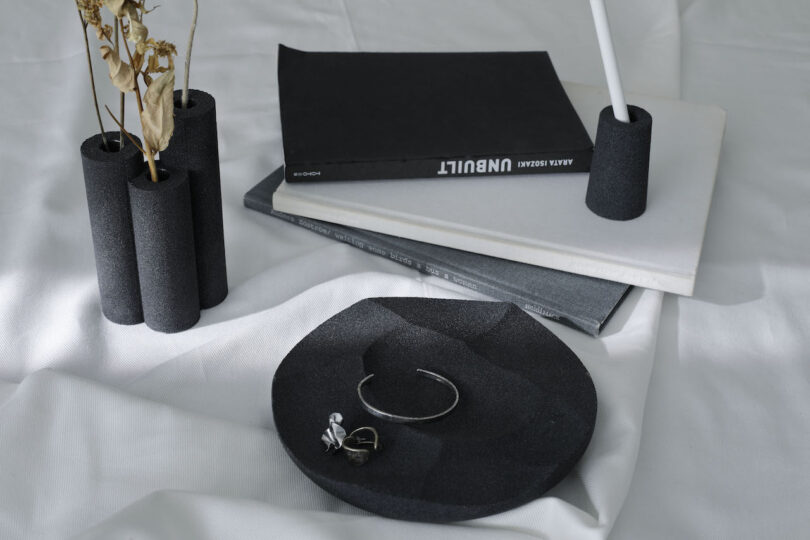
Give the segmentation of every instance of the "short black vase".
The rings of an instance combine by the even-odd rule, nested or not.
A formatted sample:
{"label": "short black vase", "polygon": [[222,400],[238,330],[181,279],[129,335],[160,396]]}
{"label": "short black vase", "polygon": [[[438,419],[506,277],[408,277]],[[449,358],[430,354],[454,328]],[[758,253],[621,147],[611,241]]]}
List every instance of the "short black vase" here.
{"label": "short black vase", "polygon": [[630,105],[628,111],[630,119],[629,124],[616,119],[611,106],[604,108],[600,114],[586,198],[586,204],[594,213],[602,217],[614,220],[629,220],[641,216],[646,209],[652,123],[652,116],[642,108]]}
{"label": "short black vase", "polygon": [[190,328],[199,320],[200,314],[189,180],[186,171],[165,168],[158,162],[160,182],[153,182],[148,170],[131,181],[129,187],[133,226],[144,318],[147,325],[154,330],[167,333],[179,332]]}
{"label": "short black vase", "polygon": [[201,308],[210,308],[222,302],[228,293],[222,211],[222,204],[218,148],[215,99],[209,94],[199,90],[190,90],[188,105],[185,109],[180,106],[181,90],[174,92],[175,104],[175,128],[169,146],[160,153],[161,162],[169,169],[186,169],[189,174],[200,302]]}
{"label": "short black vase", "polygon": [[145,167],[142,153],[128,140],[120,148],[118,132],[105,132],[108,146],[105,150],[100,133],[87,138],[81,146],[82,163],[94,250],[100,296],[101,310],[105,317],[114,323],[131,325],[143,322],[143,316],[129,199],[128,182],[143,172]]}

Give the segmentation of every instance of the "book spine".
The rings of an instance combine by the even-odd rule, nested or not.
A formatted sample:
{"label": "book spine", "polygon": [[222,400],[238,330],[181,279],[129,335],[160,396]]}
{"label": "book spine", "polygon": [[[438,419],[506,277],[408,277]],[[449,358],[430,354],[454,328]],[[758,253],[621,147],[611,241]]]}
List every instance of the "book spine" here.
{"label": "book spine", "polygon": [[343,229],[339,230],[326,223],[284,213],[269,208],[271,215],[319,234],[345,243],[375,255],[381,256],[429,275],[435,276],[464,287],[501,300],[514,303],[525,310],[577,329],[593,336],[597,336],[601,327],[596,321],[588,321],[568,316],[564,313],[545,305],[542,298],[528,298],[506,289],[494,282],[488,282],[477,276],[469,275],[450,265],[415,252],[392,247],[376,238],[370,238],[363,235],[358,235]]}
{"label": "book spine", "polygon": [[383,179],[467,177],[474,176],[496,176],[526,174],[576,172],[589,172],[593,153],[591,148],[581,150],[508,156],[497,156],[482,158],[425,159],[311,164],[286,164],[285,169],[285,178],[288,182]]}

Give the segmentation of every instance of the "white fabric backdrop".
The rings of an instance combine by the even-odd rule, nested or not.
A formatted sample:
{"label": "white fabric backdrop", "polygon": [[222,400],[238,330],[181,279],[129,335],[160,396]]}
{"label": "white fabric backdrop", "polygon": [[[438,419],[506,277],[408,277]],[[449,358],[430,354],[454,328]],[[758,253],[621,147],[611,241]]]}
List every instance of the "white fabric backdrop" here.
{"label": "white fabric backdrop", "polygon": [[[641,438],[641,451],[629,498],[614,531],[615,538],[684,537],[798,537],[804,534],[801,509],[810,501],[807,365],[808,326],[807,233],[810,226],[807,148],[810,12],[800,0],[773,2],[684,1],[682,22],[674,0],[609,0],[626,87],[635,90],[719,104],[729,110],[728,131],[695,298],[686,299],[635,290],[599,340],[547,323],[584,361],[596,380],[601,406],[593,442],[577,470],[547,497],[510,512],[457,526],[432,526],[383,520],[353,509],[315,487],[288,461],[273,431],[269,386],[274,368],[296,341],[326,318],[363,297],[381,295],[472,297],[468,292],[241,208],[242,194],[282,160],[275,90],[275,43],[314,50],[447,50],[548,49],[562,78],[601,85],[598,54],[587,3],[527,0],[358,0],[250,1],[202,4],[192,69],[192,84],[217,96],[230,295],[224,304],[206,312],[195,329],[173,336],[109,324],[100,314],[78,152],[79,143],[94,130],[79,27],[70,2],[55,6],[42,1],[8,5],[0,22],[0,338],[0,522],[1,538],[210,538],[379,536],[603,538],[608,535],[628,493]],[[185,44],[188,7],[173,2],[152,15],[152,34]],[[103,102],[116,102],[97,62]],[[641,429],[648,380],[655,361],[650,394]]]}
{"label": "white fabric backdrop", "polygon": [[684,3],[682,18],[682,98],[719,105],[728,111],[727,129],[694,298],[665,296],[639,460],[628,502],[614,532],[615,538],[807,538],[810,501],[810,213],[810,145],[807,141],[810,111],[810,7],[805,0],[696,0]]}

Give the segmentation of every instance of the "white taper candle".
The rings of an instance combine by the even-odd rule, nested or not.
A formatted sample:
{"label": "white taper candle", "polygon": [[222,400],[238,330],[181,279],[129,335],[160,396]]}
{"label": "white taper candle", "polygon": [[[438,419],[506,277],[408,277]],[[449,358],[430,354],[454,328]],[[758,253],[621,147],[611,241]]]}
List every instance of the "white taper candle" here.
{"label": "white taper candle", "polygon": [[615,54],[607,14],[603,0],[590,0],[591,7],[598,40],[612,106],[614,114],[617,120],[627,123],[630,121]]}

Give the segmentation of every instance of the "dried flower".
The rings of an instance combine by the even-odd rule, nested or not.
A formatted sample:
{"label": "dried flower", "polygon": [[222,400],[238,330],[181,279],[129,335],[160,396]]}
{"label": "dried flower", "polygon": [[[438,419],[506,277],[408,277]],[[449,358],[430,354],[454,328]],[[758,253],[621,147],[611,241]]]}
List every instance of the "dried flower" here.
{"label": "dried flower", "polygon": [[128,7],[132,5],[132,2],[129,0],[103,0],[103,4],[118,18],[122,17],[127,16]]}
{"label": "dried flower", "polygon": [[100,13],[101,1],[99,0],[76,0],[77,7],[81,12],[83,20],[89,25],[97,28],[101,25],[102,21]]}
{"label": "dried flower", "polygon": [[154,42],[154,49],[155,53],[159,56],[168,58],[171,60],[172,56],[177,54],[177,51],[175,45],[169,42],[162,40]]}
{"label": "dried flower", "polygon": [[[84,19],[95,28],[100,40],[106,40],[111,44],[112,27],[103,24],[99,10],[103,6],[109,9],[116,18],[116,25],[120,27],[125,37],[124,46],[130,63],[125,62],[114,49],[107,45],[101,47],[102,58],[107,62],[112,82],[122,92],[135,91],[143,133],[143,152],[147,159],[152,180],[157,183],[158,178],[154,155],[167,147],[174,128],[173,113],[174,62],[173,57],[177,54],[176,47],[171,43],[149,37],[148,29],[143,23],[143,16],[151,11],[146,9],[144,0],[76,0]],[[140,75],[147,87],[142,99],[138,79]],[[134,43],[134,55],[130,49],[128,41]],[[120,122],[116,121],[124,134],[128,135]],[[166,59],[166,66],[161,65],[161,59]],[[153,74],[162,74],[153,80]]]}
{"label": "dried flower", "polygon": [[[146,73],[162,73],[170,70],[174,70],[174,63],[173,58],[177,53],[175,45],[169,42],[161,40],[157,41],[151,39],[147,42],[147,46],[152,52],[147,65]],[[167,67],[160,66],[160,59],[164,57],[167,61]]]}
{"label": "dried flower", "polygon": [[138,44],[146,40],[148,35],[148,31],[147,27],[137,20],[130,17],[129,30],[126,37],[133,43]]}
{"label": "dried flower", "polygon": [[143,131],[144,139],[151,148],[156,151],[162,151],[168,146],[174,127],[173,113],[174,105],[173,96],[175,77],[173,70],[170,70],[153,81],[148,87],[143,99],[144,105],[144,110],[141,114],[141,120]]}
{"label": "dried flower", "polygon": [[110,47],[104,44],[101,48],[102,58],[107,62],[109,69],[111,79],[114,85],[122,92],[128,92],[134,90],[136,85],[135,72],[131,66],[122,61],[117,53]]}
{"label": "dried flower", "polygon": [[109,25],[99,25],[96,29],[96,35],[97,39],[101,40],[112,41],[113,27]]}
{"label": "dried flower", "polygon": [[103,24],[100,9],[102,6],[102,0],[76,0],[76,4],[82,16],[84,22],[95,29],[98,40],[105,40],[109,41],[112,35],[113,30],[112,26]]}

